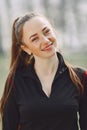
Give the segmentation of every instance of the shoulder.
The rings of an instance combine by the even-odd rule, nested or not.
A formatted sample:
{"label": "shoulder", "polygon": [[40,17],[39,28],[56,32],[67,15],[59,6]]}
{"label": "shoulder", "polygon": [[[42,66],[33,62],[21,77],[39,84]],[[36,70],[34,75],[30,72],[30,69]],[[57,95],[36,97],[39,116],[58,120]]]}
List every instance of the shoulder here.
{"label": "shoulder", "polygon": [[85,68],[79,67],[73,67],[74,72],[76,73],[78,77],[82,80],[84,79],[84,75],[87,73],[87,70]]}
{"label": "shoulder", "polygon": [[86,71],[86,69],[81,67],[73,67],[73,70],[78,74],[84,74]]}
{"label": "shoulder", "polygon": [[73,68],[77,75],[80,79],[83,86],[83,94],[81,95],[85,95],[86,94],[87,96],[87,70],[85,68],[81,68],[77,67],[75,68]]}

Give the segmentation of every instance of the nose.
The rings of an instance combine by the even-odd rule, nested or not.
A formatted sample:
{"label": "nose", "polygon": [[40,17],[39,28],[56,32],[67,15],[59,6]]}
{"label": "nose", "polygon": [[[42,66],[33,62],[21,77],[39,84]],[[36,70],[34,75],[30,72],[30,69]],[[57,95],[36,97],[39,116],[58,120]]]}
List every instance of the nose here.
{"label": "nose", "polygon": [[41,42],[44,43],[49,43],[50,41],[51,40],[47,37],[43,35],[41,38]]}

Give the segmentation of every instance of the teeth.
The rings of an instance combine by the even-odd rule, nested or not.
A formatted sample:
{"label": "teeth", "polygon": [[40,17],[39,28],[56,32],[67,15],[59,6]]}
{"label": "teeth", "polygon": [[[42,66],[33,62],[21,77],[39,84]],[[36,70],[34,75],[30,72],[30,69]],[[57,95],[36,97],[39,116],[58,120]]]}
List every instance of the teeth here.
{"label": "teeth", "polygon": [[52,45],[54,43],[50,43],[48,46]]}

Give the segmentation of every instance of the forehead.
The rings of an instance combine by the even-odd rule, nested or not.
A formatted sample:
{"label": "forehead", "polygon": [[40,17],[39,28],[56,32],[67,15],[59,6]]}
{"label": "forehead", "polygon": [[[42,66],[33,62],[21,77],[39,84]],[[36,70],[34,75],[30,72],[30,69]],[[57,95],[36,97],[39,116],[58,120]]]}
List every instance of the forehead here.
{"label": "forehead", "polygon": [[47,21],[44,17],[37,16],[33,18],[32,18],[24,24],[23,31],[24,33],[28,31],[28,32],[33,33],[31,32],[35,33],[40,30],[44,28],[45,27],[50,27],[51,29],[51,26],[49,22],[48,23],[48,19]]}

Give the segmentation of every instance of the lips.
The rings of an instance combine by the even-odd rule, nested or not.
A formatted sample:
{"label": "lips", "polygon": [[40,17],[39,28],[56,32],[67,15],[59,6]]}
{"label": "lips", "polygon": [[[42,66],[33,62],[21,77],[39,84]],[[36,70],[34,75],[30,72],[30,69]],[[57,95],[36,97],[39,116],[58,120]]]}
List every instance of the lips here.
{"label": "lips", "polygon": [[42,51],[45,51],[51,49],[51,46],[54,44],[52,43],[48,45],[43,48]]}

